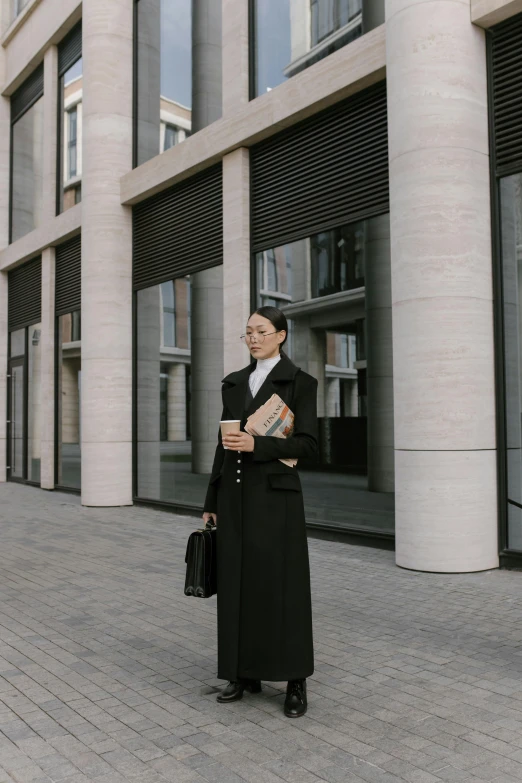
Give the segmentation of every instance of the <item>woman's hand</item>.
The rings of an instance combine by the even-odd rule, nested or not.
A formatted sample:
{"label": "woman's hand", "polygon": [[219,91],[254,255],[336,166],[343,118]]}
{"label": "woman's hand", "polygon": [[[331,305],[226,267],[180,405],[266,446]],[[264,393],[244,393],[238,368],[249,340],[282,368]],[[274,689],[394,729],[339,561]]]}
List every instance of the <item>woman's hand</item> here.
{"label": "woman's hand", "polygon": [[230,433],[223,437],[222,442],[227,449],[244,452],[254,452],[254,438],[249,434],[245,432],[240,432],[238,433]]}
{"label": "woman's hand", "polygon": [[217,516],[215,513],[211,512],[204,512],[202,518],[206,525],[209,521],[211,522],[215,525],[217,525]]}

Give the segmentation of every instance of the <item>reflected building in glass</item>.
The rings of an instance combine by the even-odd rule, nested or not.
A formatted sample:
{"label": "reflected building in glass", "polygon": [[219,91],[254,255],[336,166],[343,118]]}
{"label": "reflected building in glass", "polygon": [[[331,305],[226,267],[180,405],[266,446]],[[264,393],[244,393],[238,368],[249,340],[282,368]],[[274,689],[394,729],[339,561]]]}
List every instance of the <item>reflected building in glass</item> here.
{"label": "reflected building in glass", "polygon": [[[282,309],[289,320],[289,339],[286,351],[294,363],[318,379],[319,465],[308,466],[304,486],[306,515],[309,522],[320,520],[332,526],[359,528],[372,532],[394,532],[393,382],[391,326],[389,217],[384,216],[347,225],[256,254],[256,293],[258,306],[271,305]],[[373,352],[373,342],[367,356],[365,334],[369,328],[380,330],[380,340],[389,356]],[[390,402],[385,416],[376,400],[388,394]],[[375,324],[373,302],[380,297],[379,324]],[[388,299],[382,302],[384,291]]]}
{"label": "reflected building in glass", "polygon": [[61,159],[62,183],[59,195],[59,211],[65,211],[81,201],[82,157],[83,80],[82,73],[82,60],[81,58],[66,71],[62,78],[62,115],[63,121],[61,130],[62,150]]}
{"label": "reflected building in glass", "polygon": [[284,81],[323,59],[362,35],[363,29],[363,0],[254,0],[252,26],[255,33],[255,74],[254,97],[272,89]]}

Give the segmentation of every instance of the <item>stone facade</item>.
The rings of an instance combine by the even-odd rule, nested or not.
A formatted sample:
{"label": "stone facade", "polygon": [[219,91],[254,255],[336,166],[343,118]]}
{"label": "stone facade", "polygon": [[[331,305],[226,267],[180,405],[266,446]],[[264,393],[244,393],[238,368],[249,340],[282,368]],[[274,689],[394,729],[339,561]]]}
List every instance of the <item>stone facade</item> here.
{"label": "stone facade", "polygon": [[[133,392],[132,205],[219,162],[223,162],[224,264],[193,279],[192,352],[200,367],[192,376],[192,462],[194,473],[208,473],[219,412],[219,380],[249,358],[238,339],[250,311],[250,199],[249,146],[387,78],[391,216],[374,224],[368,241],[373,295],[352,305],[369,321],[367,372],[373,384],[366,404],[374,419],[369,431],[371,485],[378,491],[396,493],[397,563],[404,567],[430,571],[474,571],[498,566],[494,359],[486,72],[484,28],[521,10],[519,0],[438,1],[432,4],[396,0],[368,3],[362,17],[363,35],[254,100],[249,100],[249,45],[247,3],[242,0],[223,0],[220,31],[214,1],[197,2],[193,30],[195,96],[190,137],[158,156],[143,152],[145,162],[133,169],[133,2],[129,0],[31,0],[15,20],[10,19],[10,2],[3,0],[1,17],[0,182],[0,407],[6,409],[7,323],[7,272],[37,254],[43,254],[40,444],[42,487],[54,487],[54,247],[74,234],[82,233],[82,401],[72,393],[78,368],[63,372],[62,385],[70,390],[63,443],[82,442],[82,503],[93,506],[130,505],[133,501]],[[44,64],[43,140],[43,199],[40,224],[10,245],[8,241],[9,97],[40,62]],[[55,215],[58,74],[57,45],[83,15],[83,122],[82,203]],[[148,308],[149,327],[138,338],[158,348],[138,370],[148,377],[150,426],[141,446],[149,470],[141,478],[146,494],[158,491],[161,468],[158,460],[160,372],[167,378],[165,441],[175,444],[188,438],[181,399],[187,395],[188,339],[177,353],[168,350],[160,335],[165,330],[154,294]],[[353,416],[358,396],[347,369],[320,384],[320,410],[334,410],[340,399]],[[303,315],[294,333],[296,355],[305,357],[309,367],[326,363]],[[159,29],[153,18],[144,34],[159,95]],[[0,418],[0,480],[6,479],[4,416]],[[159,127],[159,121],[142,121],[155,146]],[[450,408],[451,428],[439,423]]]}

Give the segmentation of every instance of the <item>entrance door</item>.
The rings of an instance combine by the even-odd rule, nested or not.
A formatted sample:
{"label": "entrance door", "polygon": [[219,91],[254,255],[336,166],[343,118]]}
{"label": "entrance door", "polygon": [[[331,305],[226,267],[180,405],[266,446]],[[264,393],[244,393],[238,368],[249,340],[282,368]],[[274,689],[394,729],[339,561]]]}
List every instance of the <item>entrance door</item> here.
{"label": "entrance door", "polygon": [[25,424],[26,426],[25,361],[24,357],[10,361],[9,368],[9,402],[8,425],[8,477],[12,479],[24,480],[26,476],[26,451],[25,447],[26,441]]}

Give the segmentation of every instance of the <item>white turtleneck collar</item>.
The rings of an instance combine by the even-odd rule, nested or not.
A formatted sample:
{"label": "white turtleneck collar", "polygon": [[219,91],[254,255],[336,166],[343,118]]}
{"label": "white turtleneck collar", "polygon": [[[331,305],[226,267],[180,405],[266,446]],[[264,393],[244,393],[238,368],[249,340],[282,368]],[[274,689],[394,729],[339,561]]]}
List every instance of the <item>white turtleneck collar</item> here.
{"label": "white turtleneck collar", "polygon": [[250,390],[254,398],[268,375],[280,360],[281,358],[280,354],[275,357],[266,359],[258,359],[255,370],[250,374],[249,381]]}

